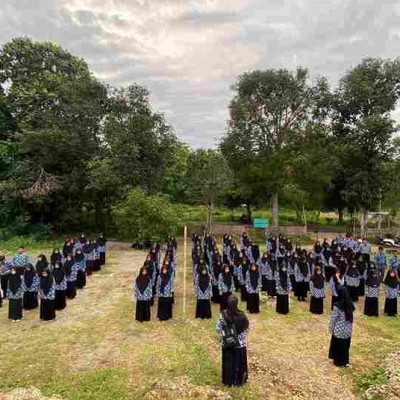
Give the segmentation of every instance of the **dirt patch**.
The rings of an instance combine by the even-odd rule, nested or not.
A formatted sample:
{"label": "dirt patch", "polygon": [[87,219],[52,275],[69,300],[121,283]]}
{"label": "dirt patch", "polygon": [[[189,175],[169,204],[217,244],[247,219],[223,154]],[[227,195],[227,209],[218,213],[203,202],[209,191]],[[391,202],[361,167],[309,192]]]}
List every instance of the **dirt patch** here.
{"label": "dirt patch", "polygon": [[8,392],[4,393],[0,393],[0,400],[61,400],[62,398],[57,396],[55,397],[47,397],[42,394],[38,389],[34,388],[18,388]]}

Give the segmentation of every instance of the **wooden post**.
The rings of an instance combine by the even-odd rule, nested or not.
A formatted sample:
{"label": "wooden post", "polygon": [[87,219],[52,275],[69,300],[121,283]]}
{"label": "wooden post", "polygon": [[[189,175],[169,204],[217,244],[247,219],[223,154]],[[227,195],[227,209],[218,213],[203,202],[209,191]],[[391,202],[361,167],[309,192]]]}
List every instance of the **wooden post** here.
{"label": "wooden post", "polygon": [[183,270],[183,315],[185,319],[186,317],[186,279],[187,259],[187,227],[185,224],[184,231],[184,251]]}

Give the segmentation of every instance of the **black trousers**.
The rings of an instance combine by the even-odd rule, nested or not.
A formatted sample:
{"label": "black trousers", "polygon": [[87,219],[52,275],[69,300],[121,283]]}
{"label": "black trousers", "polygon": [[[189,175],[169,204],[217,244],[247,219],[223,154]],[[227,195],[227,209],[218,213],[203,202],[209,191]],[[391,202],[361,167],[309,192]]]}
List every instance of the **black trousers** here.
{"label": "black trousers", "polygon": [[3,298],[6,298],[7,296],[7,291],[9,276],[7,275],[3,276],[1,276],[1,287],[3,294]]}

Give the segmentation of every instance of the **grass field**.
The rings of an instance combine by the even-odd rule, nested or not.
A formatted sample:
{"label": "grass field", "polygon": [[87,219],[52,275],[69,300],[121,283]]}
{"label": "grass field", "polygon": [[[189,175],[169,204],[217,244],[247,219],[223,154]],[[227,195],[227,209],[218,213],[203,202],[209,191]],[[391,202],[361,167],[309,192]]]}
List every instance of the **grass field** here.
{"label": "grass field", "polygon": [[[351,352],[351,369],[336,369],[327,358],[330,337],[327,331],[330,297],[325,300],[325,316],[316,316],[308,313],[308,303],[299,303],[291,297],[291,313],[286,316],[276,314],[274,301],[262,298],[261,314],[249,316],[251,327],[248,346],[250,383],[244,388],[226,389],[220,383],[220,346],[214,329],[219,309],[213,305],[213,321],[199,321],[194,319],[195,301],[191,284],[191,264],[187,266],[186,309],[183,308],[183,245],[179,242],[176,300],[173,320],[162,323],[154,319],[156,308],[152,309],[153,321],[143,324],[134,322],[134,304],[132,300],[133,281],[146,253],[115,245],[108,253],[107,265],[101,272],[88,278],[88,285],[68,306],[66,310],[58,313],[56,321],[45,323],[38,321],[38,310],[30,312],[20,324],[13,324],[7,320],[7,302],[0,312],[0,399],[15,400],[43,398],[33,388],[39,390],[43,396],[76,400],[97,399],[275,399],[352,399],[363,398],[364,392],[372,385],[385,385],[384,390],[373,395],[375,399],[398,399],[400,391],[396,392],[395,383],[388,380],[386,373],[400,358],[392,354],[399,349],[400,331],[400,318],[391,319],[382,315],[376,319],[362,316],[362,302],[358,306]],[[29,390],[16,393],[14,388],[24,388]],[[40,249],[36,249],[31,255],[36,255]]]}

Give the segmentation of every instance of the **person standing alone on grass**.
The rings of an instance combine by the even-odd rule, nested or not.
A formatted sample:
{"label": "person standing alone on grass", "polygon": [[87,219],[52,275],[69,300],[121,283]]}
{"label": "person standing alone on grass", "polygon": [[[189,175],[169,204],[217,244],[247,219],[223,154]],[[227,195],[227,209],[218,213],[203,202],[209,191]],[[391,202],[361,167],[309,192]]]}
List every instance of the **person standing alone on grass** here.
{"label": "person standing alone on grass", "polygon": [[334,365],[340,367],[349,367],[349,352],[351,341],[355,306],[347,288],[342,286],[338,286],[337,291],[338,299],[334,304],[329,324],[329,330],[332,334],[329,352],[329,358],[333,360]]}
{"label": "person standing alone on grass", "polygon": [[217,323],[217,332],[219,333],[222,350],[222,381],[225,386],[240,386],[246,383],[248,378],[247,353],[247,335],[249,331],[249,322],[246,316],[242,311],[238,309],[238,298],[231,294],[227,300],[227,308],[221,312],[221,316]]}

